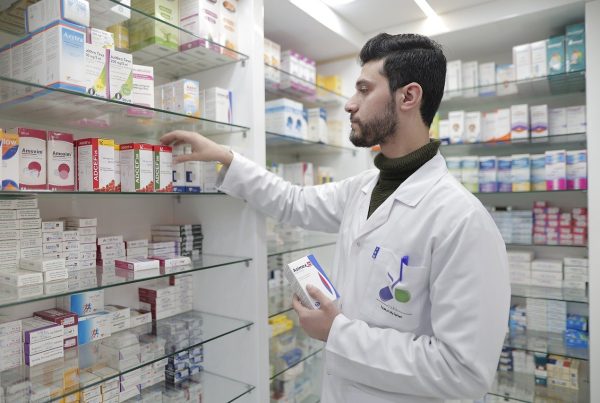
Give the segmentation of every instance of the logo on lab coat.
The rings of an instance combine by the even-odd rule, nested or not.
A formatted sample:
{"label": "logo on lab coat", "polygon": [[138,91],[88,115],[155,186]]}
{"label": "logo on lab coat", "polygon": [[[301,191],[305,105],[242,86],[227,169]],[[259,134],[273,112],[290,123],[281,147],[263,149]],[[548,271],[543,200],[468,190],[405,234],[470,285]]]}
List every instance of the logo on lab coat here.
{"label": "logo on lab coat", "polygon": [[411,298],[411,294],[408,290],[404,288],[404,284],[402,283],[403,275],[403,270],[406,265],[408,265],[409,256],[403,256],[400,263],[400,268],[398,276],[396,280],[388,271],[387,275],[390,281],[390,283],[379,290],[379,297],[383,303],[394,299],[401,303],[405,303],[409,302]]}

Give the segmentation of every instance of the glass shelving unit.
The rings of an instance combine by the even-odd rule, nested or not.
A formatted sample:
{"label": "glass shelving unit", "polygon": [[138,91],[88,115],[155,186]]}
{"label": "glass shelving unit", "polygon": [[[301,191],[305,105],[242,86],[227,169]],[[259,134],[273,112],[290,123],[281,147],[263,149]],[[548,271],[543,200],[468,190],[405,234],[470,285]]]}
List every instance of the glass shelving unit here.
{"label": "glass shelving unit", "polygon": [[266,145],[269,151],[288,154],[308,153],[313,154],[330,154],[344,152],[356,153],[356,149],[349,147],[324,143],[271,132],[266,132]]}
{"label": "glass shelving unit", "polygon": [[[290,98],[302,103],[308,108],[319,107],[324,107],[324,108],[344,105],[348,98],[341,94],[330,90],[281,69],[265,63],[265,70],[280,75],[280,81],[276,82],[265,78],[265,88],[267,99],[286,98]],[[284,88],[280,82],[291,82],[290,88]]]}
{"label": "glass shelving unit", "polygon": [[70,195],[87,196],[100,197],[104,196],[109,197],[144,197],[167,196],[181,196],[185,197],[192,196],[226,196],[226,194],[221,192],[201,192],[197,193],[181,192],[103,192],[81,191],[60,191],[38,190],[20,190],[18,191],[0,191],[0,196],[37,196],[48,197],[57,196],[57,197]]}
{"label": "glass shelving unit", "polygon": [[232,379],[206,371],[203,371],[203,401],[210,402],[218,402],[231,403],[251,393],[255,388],[254,386]]}
{"label": "glass shelving unit", "polygon": [[269,257],[303,250],[335,245],[337,238],[337,234],[331,234],[316,232],[311,232],[302,235],[301,239],[295,239],[276,244],[269,243],[267,252]]}
{"label": "glass shelving unit", "polygon": [[563,333],[556,333],[528,330],[524,332],[511,332],[507,334],[504,345],[506,347],[532,352],[544,353],[582,360],[589,360],[589,348],[571,348],[565,346],[565,339]]}
{"label": "glass shelving unit", "polygon": [[589,303],[589,298],[585,289],[578,289],[558,288],[544,287],[516,284],[511,284],[511,295],[515,297],[532,298],[580,303]]}
{"label": "glass shelving unit", "polygon": [[440,148],[442,153],[451,156],[493,154],[491,155],[510,154],[514,153],[514,149],[525,150],[530,153],[541,153],[552,149],[563,148],[567,150],[585,148],[587,144],[587,137],[586,133],[571,133],[573,134],[556,135],[545,137],[522,139],[517,139],[500,142],[483,142],[471,143],[449,144],[442,144]]}
{"label": "glass shelving unit", "polygon": [[322,367],[322,350],[305,357],[292,368],[297,368],[298,365],[302,365],[302,370],[300,375],[295,374],[291,375],[287,371],[282,373],[275,377],[271,378],[271,393],[272,397],[281,398],[278,394],[282,394],[286,391],[293,390],[294,397],[288,396],[289,400],[300,403],[318,403],[320,400],[320,391]]}
{"label": "glass shelving unit", "polygon": [[[202,340],[191,340],[187,343],[165,346],[165,354],[122,371],[116,370],[104,377],[99,377],[98,381],[83,383],[68,389],[52,397],[51,401],[58,401],[67,396],[97,385],[105,381],[116,378],[184,351],[223,337],[234,332],[247,328],[253,324],[252,322],[196,311],[190,311],[175,316],[136,327],[127,330],[138,335],[155,334],[166,321],[173,319],[191,317],[202,319]],[[60,373],[60,380],[65,371],[76,369],[81,372],[91,367],[105,362],[100,353],[99,346],[103,339],[67,350],[64,359],[60,359],[36,366],[35,374],[39,374],[40,367],[44,366],[48,369],[43,375],[54,372]],[[231,390],[222,390],[217,393],[227,393],[230,399],[235,399],[243,394],[248,393],[250,386],[239,382],[211,374],[207,374],[205,385],[210,389],[218,385],[208,385],[214,380],[217,384],[233,386]],[[23,381],[30,381],[34,387],[38,380],[27,365],[3,371],[0,375],[3,379],[17,379]],[[116,333],[113,337],[120,333]]]}
{"label": "glass shelving unit", "polygon": [[269,318],[288,312],[292,310],[292,301],[293,293],[291,287],[284,286],[270,289],[269,290],[269,301],[268,308]]}
{"label": "glass shelving unit", "polygon": [[529,103],[539,98],[552,97],[559,95],[585,93],[586,77],[585,71],[579,71],[523,80],[509,82],[445,92],[440,109],[442,113],[445,111],[467,109],[475,105],[482,106],[503,102],[508,105],[522,103]]}
{"label": "glass shelving unit", "polygon": [[303,348],[298,348],[299,352],[297,359],[291,362],[278,370],[272,375],[270,379],[272,380],[277,378],[284,374],[287,371],[319,354],[323,351],[323,346],[312,350]]}
{"label": "glass shelving unit", "polygon": [[589,382],[584,379],[579,381],[579,389],[577,390],[554,386],[535,385],[535,375],[512,372],[498,372],[489,393],[487,394],[503,398],[507,401],[523,402],[530,403],[545,401],[550,402],[577,403],[589,403]]}
{"label": "glass shelving unit", "polygon": [[160,136],[174,129],[196,131],[208,136],[236,133],[243,133],[249,130],[248,127],[207,120],[169,111],[130,104],[119,101],[100,98],[83,93],[62,89],[57,89],[4,77],[0,77],[0,94],[21,94],[0,103],[0,120],[17,123],[25,121],[32,125],[38,125],[45,128],[52,127],[83,133],[95,133],[102,132],[104,137],[115,136],[157,141]]}
{"label": "glass shelving unit", "polygon": [[45,300],[80,292],[100,290],[145,281],[168,277],[172,275],[190,273],[221,267],[231,266],[237,264],[248,263],[252,259],[244,257],[238,257],[204,254],[201,259],[193,261],[191,266],[184,266],[165,272],[150,270],[150,275],[133,279],[131,271],[114,268],[104,268],[100,267],[89,269],[84,269],[71,272],[68,280],[54,282],[23,287],[16,287],[0,284],[0,309],[26,303]]}
{"label": "glass shelving unit", "polygon": [[[130,21],[143,19],[156,24],[156,28],[160,30],[177,32],[179,37],[187,37],[186,43],[195,39],[199,46],[182,51],[174,49],[170,52],[164,50],[162,55],[154,55],[143,50],[132,52],[134,63],[154,66],[154,73],[164,77],[175,78],[229,64],[241,62],[245,62],[250,57],[236,50],[228,48],[210,40],[200,38],[191,32],[176,25],[171,24],[132,6],[121,3],[117,0],[95,0],[90,2],[91,27],[105,29],[110,26],[122,23],[128,26]],[[2,41],[2,45],[26,35],[24,24],[17,26],[5,24],[5,29],[12,28],[4,33],[11,34]],[[119,7],[122,12],[110,12],[113,7]],[[23,12],[22,8],[12,12]]]}
{"label": "glass shelving unit", "polygon": [[496,195],[506,195],[510,196],[519,195],[527,195],[532,194],[536,195],[557,194],[563,194],[576,195],[581,194],[585,195],[587,192],[587,190],[551,190],[549,191],[533,191],[511,192],[473,192],[474,195],[484,195],[482,196],[489,195],[491,196]]}
{"label": "glass shelving unit", "polygon": [[586,249],[588,245],[551,245],[539,244],[519,243],[506,243],[506,247],[509,248],[535,247],[562,248],[582,248]]}

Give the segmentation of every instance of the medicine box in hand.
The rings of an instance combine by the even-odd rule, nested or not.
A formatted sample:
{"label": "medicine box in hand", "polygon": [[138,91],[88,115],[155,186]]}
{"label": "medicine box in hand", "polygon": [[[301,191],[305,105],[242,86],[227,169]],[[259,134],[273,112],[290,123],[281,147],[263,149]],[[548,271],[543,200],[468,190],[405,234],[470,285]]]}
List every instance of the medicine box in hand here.
{"label": "medicine box in hand", "polygon": [[311,298],[306,289],[306,285],[312,285],[318,289],[328,298],[332,301],[337,300],[340,296],[330,281],[322,268],[313,255],[309,255],[288,264],[283,273],[291,285],[294,292],[299,298],[303,305],[312,309],[320,309],[320,303]]}

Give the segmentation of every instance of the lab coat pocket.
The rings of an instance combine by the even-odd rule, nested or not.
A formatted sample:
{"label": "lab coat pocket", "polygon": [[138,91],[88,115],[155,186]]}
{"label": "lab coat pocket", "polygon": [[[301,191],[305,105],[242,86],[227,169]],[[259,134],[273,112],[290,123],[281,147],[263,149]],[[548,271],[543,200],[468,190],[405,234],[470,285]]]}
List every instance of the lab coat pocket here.
{"label": "lab coat pocket", "polygon": [[390,250],[380,249],[376,257],[371,259],[370,272],[362,301],[361,314],[367,323],[374,326],[394,328],[403,331],[413,331],[418,328],[421,322],[423,309],[428,297],[428,284],[429,272],[426,267],[408,265],[406,256],[402,257]]}

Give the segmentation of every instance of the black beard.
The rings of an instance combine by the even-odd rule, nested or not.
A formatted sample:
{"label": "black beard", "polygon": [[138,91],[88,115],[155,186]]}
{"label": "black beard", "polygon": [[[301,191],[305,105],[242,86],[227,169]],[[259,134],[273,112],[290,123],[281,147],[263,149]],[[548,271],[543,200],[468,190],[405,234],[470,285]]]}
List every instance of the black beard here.
{"label": "black beard", "polygon": [[396,129],[397,123],[397,114],[395,110],[395,101],[392,99],[387,105],[383,113],[365,122],[355,122],[359,127],[359,135],[355,130],[351,130],[349,137],[350,141],[357,147],[371,147],[376,145],[385,143],[386,140],[392,137]]}

